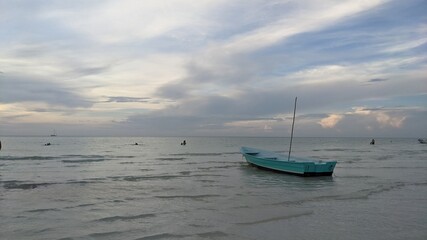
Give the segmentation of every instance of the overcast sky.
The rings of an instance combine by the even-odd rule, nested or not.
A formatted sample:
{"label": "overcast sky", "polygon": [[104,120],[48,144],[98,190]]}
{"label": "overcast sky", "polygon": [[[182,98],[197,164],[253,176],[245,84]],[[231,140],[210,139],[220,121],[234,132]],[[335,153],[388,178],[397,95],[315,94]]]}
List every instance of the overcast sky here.
{"label": "overcast sky", "polygon": [[134,0],[87,0],[51,1],[47,0],[15,1],[0,0],[0,135],[48,135],[55,131],[63,136],[290,136],[294,99],[298,96],[298,103],[295,136],[334,137],[427,137],[427,0],[394,1],[380,0],[243,0],[199,0],[142,1]]}

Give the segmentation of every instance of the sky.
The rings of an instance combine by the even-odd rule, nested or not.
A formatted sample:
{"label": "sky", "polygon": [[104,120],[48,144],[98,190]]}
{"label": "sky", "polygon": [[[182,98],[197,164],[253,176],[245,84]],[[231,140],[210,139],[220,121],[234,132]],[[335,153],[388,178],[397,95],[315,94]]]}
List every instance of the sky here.
{"label": "sky", "polygon": [[43,0],[0,0],[0,136],[46,136],[55,132],[60,136],[243,136],[290,137],[294,100],[298,96],[294,137],[427,137],[427,1],[423,0],[241,0],[199,0],[140,1],[136,0],[75,0],[65,1]]}

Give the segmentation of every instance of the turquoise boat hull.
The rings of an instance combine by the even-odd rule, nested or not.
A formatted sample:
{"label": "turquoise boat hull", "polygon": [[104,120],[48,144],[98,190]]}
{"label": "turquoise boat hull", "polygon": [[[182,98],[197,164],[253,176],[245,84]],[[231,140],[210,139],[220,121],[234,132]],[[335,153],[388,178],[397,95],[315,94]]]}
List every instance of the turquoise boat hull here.
{"label": "turquoise boat hull", "polygon": [[292,174],[303,176],[330,176],[332,175],[337,162],[338,161],[328,161],[316,160],[305,158],[291,156],[289,160],[287,156],[273,152],[252,148],[246,147],[242,147],[241,152],[245,158],[248,163],[256,166],[261,168]]}

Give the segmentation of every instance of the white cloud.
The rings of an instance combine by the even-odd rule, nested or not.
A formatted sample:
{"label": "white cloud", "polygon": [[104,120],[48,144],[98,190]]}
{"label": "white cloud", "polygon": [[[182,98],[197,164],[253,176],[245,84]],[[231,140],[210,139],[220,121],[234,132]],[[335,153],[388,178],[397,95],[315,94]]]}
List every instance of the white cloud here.
{"label": "white cloud", "polygon": [[406,111],[411,110],[417,110],[415,109],[406,108],[396,109],[380,108],[376,108],[372,109],[364,107],[354,107],[352,112],[347,112],[346,115],[354,115],[365,118],[375,119],[379,126],[383,128],[386,127],[401,128],[407,118]]}
{"label": "white cloud", "polygon": [[[336,65],[327,65],[325,66],[318,66],[307,69],[302,70],[289,75],[287,78],[291,79],[298,82],[300,84],[312,84],[333,82],[340,81],[346,81],[351,80],[355,75],[354,73],[357,71],[361,71],[357,68],[348,66]],[[362,70],[366,72],[366,69]],[[362,74],[358,74],[359,77]]]}
{"label": "white cloud", "polygon": [[272,45],[287,38],[297,34],[321,29],[347,17],[367,10],[377,6],[385,2],[384,0],[366,1],[368,0],[354,1],[340,1],[337,5],[337,1],[311,1],[301,2],[307,7],[302,11],[291,11],[290,14],[286,14],[280,19],[263,27],[261,27],[252,31],[235,36],[229,41],[220,46],[221,51],[227,54],[241,52],[252,51]]}
{"label": "white cloud", "polygon": [[335,127],[335,126],[343,117],[342,115],[336,114],[330,114],[329,116],[320,120],[319,124],[324,128],[331,128]]}
{"label": "white cloud", "polygon": [[223,2],[221,1],[202,1],[178,0],[161,2],[154,0],[136,1],[138,0],[124,0],[120,1],[103,1],[103,4],[75,9],[65,10],[48,11],[44,14],[46,18],[52,18],[60,20],[64,25],[93,39],[94,41],[102,43],[115,43],[140,40],[160,36],[180,28],[184,28],[188,31],[194,31],[199,28],[208,27],[210,23],[204,19],[211,9]]}
{"label": "white cloud", "polygon": [[264,130],[268,131],[272,130],[272,127],[271,126],[266,124],[265,126],[264,124]]}
{"label": "white cloud", "polygon": [[128,59],[119,64],[112,66],[107,74],[102,74],[91,80],[100,84],[105,84],[105,87],[98,88],[96,94],[103,95],[145,96],[146,97],[152,95],[155,89],[162,85],[183,77],[186,73],[183,66],[186,61],[184,56],[171,54],[151,54],[143,57]]}
{"label": "white cloud", "polygon": [[418,70],[408,69],[403,68],[408,65],[422,64],[427,58],[422,56],[418,57],[398,57],[364,62],[365,63],[340,65],[335,64],[333,65],[321,65],[312,67],[295,72],[283,77],[290,81],[305,85],[310,84],[320,84],[338,82],[366,82],[371,79],[392,79],[397,76],[396,71],[400,75],[404,74],[409,75],[417,74]]}
{"label": "white cloud", "polygon": [[393,53],[398,52],[409,50],[420,46],[427,43],[427,38],[420,38],[422,39],[411,40],[407,42],[389,47],[383,50],[385,52]]}
{"label": "white cloud", "polygon": [[389,126],[396,128],[400,128],[407,117],[405,116],[391,116],[386,113],[382,112],[380,112],[376,114],[376,118],[379,123],[380,123],[382,127]]}
{"label": "white cloud", "polygon": [[244,120],[232,121],[225,123],[225,126],[236,127],[241,128],[239,127],[246,128],[262,129],[265,130],[271,130],[275,124],[282,124],[279,119],[254,119],[252,120]]}

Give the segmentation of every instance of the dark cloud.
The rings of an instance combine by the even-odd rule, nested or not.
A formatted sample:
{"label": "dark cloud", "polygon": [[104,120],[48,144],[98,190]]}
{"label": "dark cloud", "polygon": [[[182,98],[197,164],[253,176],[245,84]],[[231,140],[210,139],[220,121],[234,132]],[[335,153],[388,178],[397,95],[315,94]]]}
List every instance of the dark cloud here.
{"label": "dark cloud", "polygon": [[[238,134],[246,134],[244,127],[229,127],[228,123],[240,121],[289,121],[290,117],[286,119],[279,119],[273,118],[280,114],[291,116],[293,109],[294,96],[298,96],[298,103],[297,118],[305,123],[298,122],[300,136],[311,136],[315,135],[326,136],[369,136],[374,130],[386,137],[399,132],[404,135],[398,127],[378,123],[377,116],[394,118],[398,121],[407,115],[414,115],[413,111],[403,105],[398,105],[394,107],[372,107],[358,108],[358,111],[374,112],[368,117],[361,114],[345,114],[352,111],[352,107],[360,107],[353,103],[366,99],[374,99],[378,96],[391,96],[401,93],[417,94],[418,90],[417,85],[412,83],[417,80],[408,80],[408,84],[403,88],[398,88],[392,83],[382,86],[373,85],[369,88],[364,87],[356,82],[337,82],[277,87],[269,89],[260,89],[249,87],[243,83],[239,93],[231,96],[210,95],[180,99],[177,104],[154,114],[154,119],[148,116],[133,116],[129,121],[140,126],[150,126],[150,132],[157,128],[161,133],[166,129],[160,126],[172,126],[169,131],[184,134],[190,132],[195,134],[204,130],[216,129],[209,134],[225,133],[227,135]],[[323,118],[327,118],[331,114],[340,114],[344,117],[334,128],[326,129],[322,128],[318,122]],[[272,134],[284,136],[288,127],[284,125],[281,130]],[[332,106],[347,106],[347,109],[337,108]],[[383,112],[387,115],[374,115]],[[265,134],[261,129],[258,134]],[[300,125],[307,124],[308,121],[311,125]],[[411,129],[407,125],[401,125]],[[360,121],[356,124],[352,122]],[[368,126],[373,127],[368,130]]]}
{"label": "dark cloud", "polygon": [[[135,115],[128,118],[127,121],[121,122],[122,129],[133,129],[143,135],[166,136],[204,136],[208,135],[215,136],[287,136],[291,126],[291,119],[287,119],[270,117],[246,117],[239,115],[231,115],[227,114],[221,115],[206,115],[202,114],[198,115],[180,115],[179,110],[161,110],[147,114]],[[322,128],[318,121],[329,116],[327,113],[311,114],[297,114],[297,119],[296,128],[297,136],[305,136],[356,137],[396,137],[401,136],[414,137],[420,135],[420,129],[425,129],[425,123],[421,120],[427,118],[427,110],[411,109],[389,110],[379,111],[371,114],[347,113],[342,113],[342,117],[334,127],[330,128]],[[264,125],[257,127],[252,126],[229,124],[238,122],[264,122],[274,124],[271,132],[264,129]],[[379,115],[385,117],[383,122],[378,119]],[[401,121],[397,127],[395,121]]]}
{"label": "dark cloud", "polygon": [[230,56],[226,54],[213,52],[212,55],[207,54],[199,57],[188,62],[185,68],[188,75],[184,78],[164,85],[157,90],[157,95],[171,99],[182,99],[193,96],[192,91],[203,89],[205,87],[209,88],[211,86],[220,86],[220,88],[239,88],[240,85],[244,85],[247,83],[255,82],[264,71],[268,71],[270,67],[265,67],[266,64],[261,63],[254,58],[252,58],[246,54],[237,54]]}
{"label": "dark cloud", "polygon": [[405,110],[408,108],[404,106],[397,106],[395,107],[365,107],[360,109],[360,110],[365,111],[377,112],[382,111],[400,111]]}
{"label": "dark cloud", "polygon": [[298,115],[298,119],[320,119],[328,117],[328,114],[324,113],[315,113],[311,114],[304,114]]}
{"label": "dark cloud", "polygon": [[260,73],[264,71],[265,66],[256,59],[251,58],[250,54],[242,53],[236,53],[233,55],[229,55],[226,53],[221,53],[215,52],[210,55],[202,56],[189,62],[186,67],[188,74],[186,81],[194,83],[210,83],[234,85],[250,81],[256,78]]}
{"label": "dark cloud", "polygon": [[188,97],[190,91],[195,88],[194,87],[183,81],[179,81],[181,82],[176,82],[167,84],[161,87],[157,90],[157,95],[160,97],[174,100],[178,99],[182,99]]}
{"label": "dark cloud", "polygon": [[152,115],[137,115],[129,117],[127,121],[123,125],[132,127],[146,135],[168,136],[169,135],[181,135],[183,136],[195,134],[200,130],[203,130],[205,126],[213,124],[220,124],[217,119],[211,119],[206,117],[200,116],[184,116],[174,115],[170,116],[166,115]]}
{"label": "dark cloud", "polygon": [[35,57],[43,56],[49,54],[53,49],[54,51],[56,47],[52,45],[41,44],[39,45],[30,44],[26,45],[17,47],[12,51],[12,55],[19,58],[27,58],[27,59]]}
{"label": "dark cloud", "polygon": [[20,76],[4,74],[0,76],[0,102],[3,103],[30,102],[43,102],[50,105],[63,106],[72,108],[79,107],[90,107],[94,103],[86,99],[72,90],[64,86],[53,81],[38,79],[27,76]]}
{"label": "dark cloud", "polygon": [[83,67],[74,69],[73,72],[78,75],[82,76],[95,75],[103,73],[109,70],[111,68],[108,66],[103,66],[101,67]]}
{"label": "dark cloud", "polygon": [[30,116],[30,114],[18,114],[16,115],[2,116],[2,121],[7,122],[13,121],[19,118],[26,117]]}
{"label": "dark cloud", "polygon": [[120,123],[124,129],[128,128],[132,128],[146,135],[163,136],[203,136],[210,135],[214,136],[229,135],[243,135],[246,133],[239,132],[241,129],[226,125],[229,123],[239,121],[265,121],[280,122],[284,120],[281,118],[265,118],[233,116],[218,115],[216,116],[208,115],[210,116],[202,115],[182,115],[163,110],[161,110],[147,114],[143,114],[131,116],[125,121]]}
{"label": "dark cloud", "polygon": [[108,100],[104,101],[107,102],[115,102],[119,103],[134,102],[145,102],[143,103],[151,102],[152,99],[147,97],[133,97],[115,96],[110,96],[109,95]]}
{"label": "dark cloud", "polygon": [[379,82],[383,82],[388,80],[389,79],[379,78],[373,78],[375,79],[371,79],[366,82],[368,82],[372,83]]}
{"label": "dark cloud", "polygon": [[[294,97],[298,96],[298,113],[308,117],[325,117],[325,112],[330,112],[335,108],[330,106],[347,106],[347,111],[354,107],[353,103],[367,99],[374,99],[378,96],[392,96],[398,94],[408,94],[408,96],[415,94],[419,91],[418,86],[408,79],[406,87],[397,87],[393,84],[381,86],[372,85],[369,89],[360,85],[356,82],[337,82],[303,85],[276,87],[269,89],[261,89],[249,87],[247,84],[241,84],[240,93],[232,96],[209,95],[203,96],[194,96],[182,99],[177,102],[178,108],[169,108],[164,110],[170,114],[177,114],[200,115],[216,117],[220,116],[252,118],[272,117],[281,114],[290,114],[293,110]],[[315,112],[317,115],[304,115],[308,112]],[[384,110],[382,107],[378,110]],[[178,85],[177,88],[183,87]]]}
{"label": "dark cloud", "polygon": [[63,109],[47,108],[29,108],[31,109],[27,109],[32,112],[45,113],[58,112],[62,112],[63,110]]}

